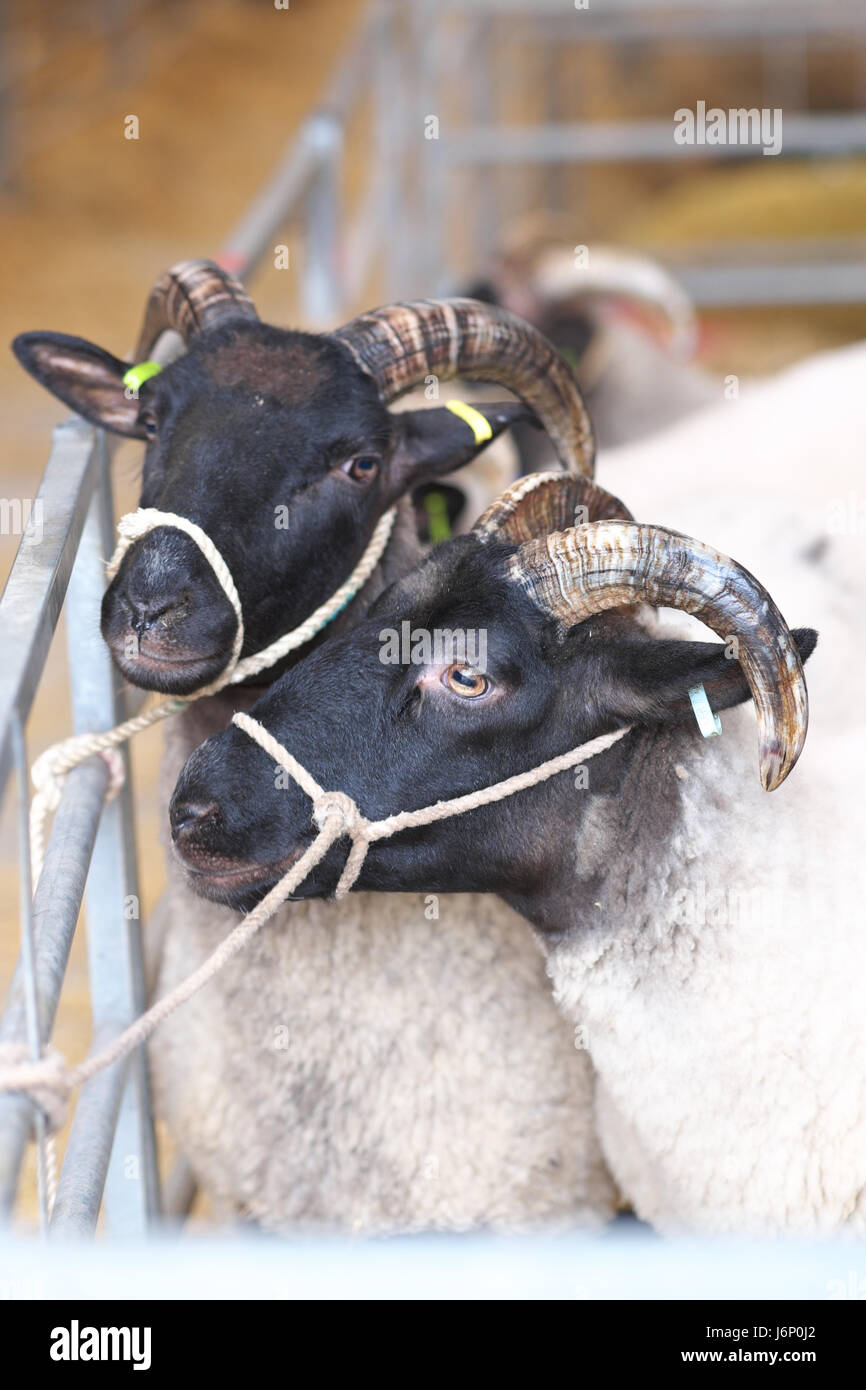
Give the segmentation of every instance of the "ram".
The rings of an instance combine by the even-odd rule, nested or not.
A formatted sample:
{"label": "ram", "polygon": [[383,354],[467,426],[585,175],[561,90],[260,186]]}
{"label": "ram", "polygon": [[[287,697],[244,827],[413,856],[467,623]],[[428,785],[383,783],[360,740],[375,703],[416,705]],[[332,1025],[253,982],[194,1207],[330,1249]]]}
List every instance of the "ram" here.
{"label": "ram", "polygon": [[[151,1049],[159,1107],[201,1182],[222,1210],[246,1213],[268,1227],[315,1223],[369,1230],[607,1218],[616,1198],[601,1158],[591,1117],[591,1073],[546,990],[542,956],[524,924],[505,905],[483,896],[452,895],[438,903],[403,894],[391,901],[362,896],[340,907],[305,902],[287,907],[250,952],[160,1031]],[[481,447],[468,424],[445,407],[392,415],[387,402],[428,376],[479,376],[502,383],[529,403],[479,406],[491,435],[535,410],[574,469],[591,466],[591,433],[570,373],[538,334],[502,313],[463,300],[394,307],[369,314],[328,337],[289,332],[261,324],[241,287],[213,265],[191,262],[172,271],[154,289],[135,359],[147,359],[164,328],[179,330],[188,350],[173,365],[141,382],[138,397],[123,385],[131,365],[80,339],[38,332],[16,340],[23,364],[65,402],[96,423],[147,442],[140,504],[179,514],[202,527],[228,564],[241,598],[247,655],[299,624],[347,578],[386,510],[396,503],[398,519],[377,571],[331,627],[335,634],[357,622],[377,593],[417,557],[409,490],[476,455]],[[233,609],[193,541],[181,531],[159,526],[132,544],[104,598],[102,629],[122,672],[137,685],[184,696],[212,681],[226,665],[238,630]],[[197,966],[233,924],[232,911],[195,896],[175,871],[147,940],[161,944],[157,988],[160,993]],[[256,697],[255,688],[235,688],[193,703],[169,728],[163,777],[169,790],[193,748]]]}
{"label": "ram", "polygon": [[[362,625],[297,665],[258,702],[251,713],[326,789],[340,789],[370,821],[478,791],[608,733],[607,745],[573,774],[563,772],[510,797],[360,844],[357,886],[365,891],[497,891],[531,922],[545,950],[556,999],[588,1048],[597,1074],[597,1110],[604,1155],[638,1214],[664,1230],[821,1233],[866,1227],[866,1055],[862,1026],[864,859],[858,807],[864,772],[864,739],[857,708],[836,724],[818,718],[803,764],[788,782],[807,735],[807,698],[802,664],[815,647],[814,630],[789,631],[771,596],[751,573],[712,548],[675,531],[636,522],[611,498],[603,521],[571,526],[588,484],[550,474],[521,480],[468,535],[446,544],[376,601]],[[176,848],[197,882],[207,879],[211,856],[245,874],[243,890],[210,882],[208,890],[248,909],[276,880],[272,862],[292,863],[311,840],[310,801],[295,784],[276,795],[268,784],[270,758],[250,735],[253,725],[229,729],[196,751],[179,780],[171,810]],[[487,630],[486,671],[451,665],[394,668],[377,660],[381,634],[401,619],[418,628],[460,627]],[[658,633],[648,603],[700,618],[724,643],[698,642]],[[318,897],[332,892],[346,862],[346,838],[334,843],[297,892]],[[692,711],[692,691],[724,714],[724,737],[701,738]],[[812,615],[833,620],[836,591],[813,570]],[[851,690],[863,686],[863,649],[846,652]],[[749,693],[757,711],[761,786],[750,768],[756,738]]]}
{"label": "ram", "polygon": [[[698,330],[693,306],[679,283],[652,259],[612,246],[573,247],[545,228],[521,226],[506,236],[484,279],[473,285],[468,293],[505,307],[538,327],[570,360],[592,416],[596,436],[602,449],[637,441],[722,398],[722,382],[693,362]],[[521,426],[517,432],[524,473],[550,466],[552,457],[547,441]]]}

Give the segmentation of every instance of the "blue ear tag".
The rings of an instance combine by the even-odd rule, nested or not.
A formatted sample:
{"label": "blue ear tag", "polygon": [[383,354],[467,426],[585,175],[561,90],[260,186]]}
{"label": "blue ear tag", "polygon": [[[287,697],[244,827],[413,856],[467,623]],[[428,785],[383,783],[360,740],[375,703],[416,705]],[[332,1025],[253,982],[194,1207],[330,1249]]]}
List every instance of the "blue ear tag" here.
{"label": "blue ear tag", "polygon": [[704,738],[722,735],[722,726],[720,718],[713,713],[704,686],[701,684],[689,690],[688,694],[699,729]]}

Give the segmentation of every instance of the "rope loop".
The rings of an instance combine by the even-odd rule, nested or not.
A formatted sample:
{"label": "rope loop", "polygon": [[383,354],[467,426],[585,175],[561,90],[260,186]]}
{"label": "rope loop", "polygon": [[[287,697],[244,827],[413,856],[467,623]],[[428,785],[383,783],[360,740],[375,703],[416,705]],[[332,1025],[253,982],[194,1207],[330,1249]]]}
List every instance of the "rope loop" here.
{"label": "rope loop", "polygon": [[308,771],[258,721],[239,711],[232,720],[287,770],[313,803],[313,818],[318,830],[315,840],[253,910],[243,918],[195,971],[162,997],[103,1048],[73,1068],[67,1068],[61,1057],[50,1050],[37,1062],[30,1061],[27,1049],[20,1045],[0,1049],[0,1092],[25,1092],[41,1105],[52,1128],[62,1124],[71,1091],[139,1046],[160,1023],[194,995],[234,958],[305,880],[339,838],[348,834],[353,844],[335,891],[335,899],[343,899],[357,880],[372,840],[386,839],[404,829],[425,825],[485,805],[537,784],[608,749],[630,732],[630,726],[611,732],[514,777],[463,796],[370,823],[349,795],[340,791],[325,791]]}
{"label": "rope loop", "polygon": [[[326,790],[262,724],[240,711],[232,719],[292,776],[311,801],[313,820],[318,832],[315,840],[251,912],[240,921],[202,964],[101,1049],[70,1069],[59,1054],[48,1048],[36,1062],[22,1043],[0,1044],[0,1093],[25,1093],[41,1107],[51,1133],[63,1125],[72,1091],[143,1043],[156,1026],[200,990],[239,953],[313,871],[337,840],[348,835],[352,845],[334,893],[341,900],[357,881],[371,843],[411,828],[463,813],[531,787],[606,750],[631,731],[629,726],[602,736],[510,779],[462,796],[408,812],[399,812],[377,822],[368,821],[350,795],[338,790]],[[124,765],[116,748],[147,726],[184,708],[189,701],[172,698],[108,731],[71,737],[45,751],[31,769],[36,792],[30,809],[34,884],[41,874],[46,817],[59,804],[63,780],[69,771],[96,753],[108,762],[110,774],[109,795],[116,794],[123,782]],[[393,509],[380,519],[369,546],[347,582],[312,617],[261,653],[241,663],[236,657],[220,678],[191,699],[213,691],[275,663],[331,621],[366,581],[385,549],[395,516]],[[173,524],[191,535],[213,566],[228,597],[234,589],[230,574],[218,572],[219,552],[205,536],[206,546],[194,534],[201,530],[184,518],[150,509],[122,519],[120,544],[108,567],[113,575],[132,540],[157,526]],[[238,602],[238,631],[242,642],[243,631]]]}
{"label": "rope loop", "polygon": [[[350,603],[375,570],[384,553],[397,515],[393,507],[380,518],[367,547],[346,582],[302,623],[259,652],[240,660],[244,639],[242,606],[230,569],[215,544],[199,526],[179,514],[141,508],[119,519],[117,547],[107,565],[107,577],[113,579],[132,543],[157,527],[174,526],[192,539],[210,565],[236,616],[236,632],[228,664],[214,681],[188,697],[168,699],[106,731],[72,736],[48,748],[32,765],[31,778],[35,789],[30,809],[30,847],[32,886],[38,885],[44,861],[48,816],[59,808],[66,775],[94,755],[104,758],[110,772],[105,802],[115,799],[125,782],[126,766],[118,747],[144,729],[185,709],[190,702],[265,671],[313,638]],[[52,1136],[64,1123],[71,1093],[78,1085],[141,1043],[157,1023],[195,993],[244,945],[292,891],[289,874],[216,950],[171,996],[159,1001],[107,1046],[74,1069],[68,1069],[60,1055],[49,1048],[34,1062],[23,1043],[0,1044],[0,1093],[20,1091],[30,1096],[45,1114],[48,1134],[45,1157],[49,1214],[56,1189],[56,1169]],[[328,799],[319,836],[294,869],[299,884],[341,834],[360,835],[360,815],[348,797],[341,801],[339,792]],[[352,863],[357,859],[357,840],[353,838]]]}
{"label": "rope loop", "polygon": [[397,512],[393,507],[381,517],[361,558],[345,583],[303,622],[260,652],[240,660],[244,631],[240,599],[228,566],[216,546],[197,524],[180,515],[151,508],[123,515],[118,523],[119,542],[106,568],[109,579],[115,578],[123,558],[133,542],[156,528],[167,526],[181,530],[195,542],[210,565],[236,615],[237,628],[231,656],[224,670],[215,680],[188,697],[167,700],[105,732],[75,735],[49,747],[34,763],[30,771],[35,791],[30,812],[31,860],[33,884],[38,882],[44,857],[47,817],[59,807],[66,774],[96,753],[107,761],[110,773],[107,802],[115,798],[125,779],[125,765],[116,748],[147,727],[186,708],[190,702],[266,671],[308,641],[333,620],[359,592],[380,561],[390,537]]}

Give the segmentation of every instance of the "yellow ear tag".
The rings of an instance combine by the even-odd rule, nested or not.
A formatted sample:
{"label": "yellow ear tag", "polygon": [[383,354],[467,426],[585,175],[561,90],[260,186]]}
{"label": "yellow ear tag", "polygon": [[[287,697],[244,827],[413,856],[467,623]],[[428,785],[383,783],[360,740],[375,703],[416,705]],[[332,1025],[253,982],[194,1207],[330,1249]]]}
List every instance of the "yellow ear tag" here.
{"label": "yellow ear tag", "polygon": [[468,404],[458,400],[450,400],[445,403],[446,408],[465,422],[473,432],[476,444],[481,444],[493,438],[493,432],[491,426],[483,414]]}
{"label": "yellow ear tag", "polygon": [[154,361],[145,361],[134,365],[125,373],[122,380],[125,386],[138,390],[144,383],[162,370],[162,366]]}

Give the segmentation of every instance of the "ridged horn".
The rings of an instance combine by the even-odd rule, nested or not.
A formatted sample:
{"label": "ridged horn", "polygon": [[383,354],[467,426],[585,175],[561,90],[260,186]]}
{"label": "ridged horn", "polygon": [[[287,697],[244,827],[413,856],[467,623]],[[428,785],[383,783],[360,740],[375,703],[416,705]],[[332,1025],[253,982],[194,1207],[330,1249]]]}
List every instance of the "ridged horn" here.
{"label": "ridged horn", "polygon": [[360,367],[373,378],[385,404],[434,375],[442,381],[456,376],[490,382],[506,387],[533,409],[555,446],[562,466],[572,475],[593,477],[594,442],[591,424],[571,368],[542,334],[506,310],[469,299],[455,298],[389,305],[358,317],[332,335],[350,351]]}
{"label": "ridged horn", "polygon": [[551,305],[586,296],[607,296],[650,308],[662,317],[666,324],[672,353],[683,360],[693,356],[697,339],[697,325],[692,302],[682,287],[667,271],[650,259],[609,246],[592,247],[586,265],[576,264],[572,248],[554,246],[539,253],[532,264],[531,287],[542,304]]}
{"label": "ridged horn", "polygon": [[483,542],[496,539],[518,544],[590,522],[610,519],[632,522],[634,518],[622,502],[589,479],[551,471],[523,476],[510,485],[486,510],[473,527],[473,533]]}
{"label": "ridged horn", "polygon": [[258,316],[251,299],[237,279],[212,261],[197,259],[178,263],[163,274],[156,282],[151,292],[137,346],[134,361],[140,361],[148,358],[161,334],[167,330],[175,330],[186,344],[199,332],[234,318],[257,320]]}
{"label": "ridged horn", "polygon": [[602,521],[526,542],[509,561],[510,576],[523,587],[537,606],[571,626],[607,609],[641,600],[693,614],[724,640],[736,635],[739,645],[738,658],[755,701],[759,728],[760,776],[764,790],[774,790],[790,772],[802,751],[808,724],[808,698],[802,665],[794,639],[769,593],[748,570],[697,540],[660,527],[615,521]]}

